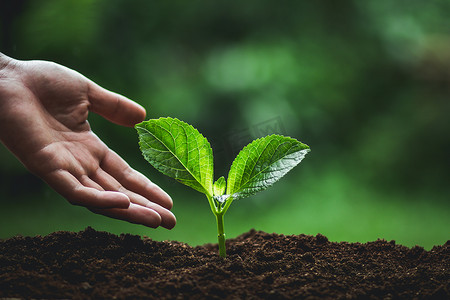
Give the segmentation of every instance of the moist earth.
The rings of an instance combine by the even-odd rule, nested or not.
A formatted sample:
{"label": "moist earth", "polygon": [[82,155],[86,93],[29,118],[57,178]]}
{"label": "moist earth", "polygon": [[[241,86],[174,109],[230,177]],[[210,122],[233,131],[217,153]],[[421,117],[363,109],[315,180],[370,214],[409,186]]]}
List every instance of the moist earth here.
{"label": "moist earth", "polygon": [[351,299],[450,299],[449,249],[450,241],[426,251],[418,246],[410,248],[397,244],[393,241],[380,240],[364,243],[331,242],[324,236],[270,234],[253,230],[227,241],[227,258],[219,258],[217,244],[209,244],[193,247],[183,243],[171,241],[160,242],[130,234],[115,235],[110,233],[97,231],[89,227],[81,232],[57,232],[44,236],[26,237],[18,236],[0,241],[0,298],[140,299]]}

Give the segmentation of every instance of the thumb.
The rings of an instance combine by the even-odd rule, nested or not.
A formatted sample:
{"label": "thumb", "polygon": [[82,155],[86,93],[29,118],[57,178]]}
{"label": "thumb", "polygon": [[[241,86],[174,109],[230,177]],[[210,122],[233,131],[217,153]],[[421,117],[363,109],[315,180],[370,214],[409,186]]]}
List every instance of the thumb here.
{"label": "thumb", "polygon": [[100,115],[110,121],[119,125],[131,127],[145,119],[146,113],[145,109],[140,105],[133,101],[119,94],[109,91],[90,81],[89,85],[88,96],[90,104],[90,111]]}

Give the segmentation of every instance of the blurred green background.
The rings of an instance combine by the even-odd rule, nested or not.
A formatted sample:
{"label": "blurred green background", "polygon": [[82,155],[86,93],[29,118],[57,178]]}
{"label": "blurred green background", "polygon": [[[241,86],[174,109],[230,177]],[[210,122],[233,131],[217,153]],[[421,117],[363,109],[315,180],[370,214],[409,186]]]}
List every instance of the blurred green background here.
{"label": "blurred green background", "polygon": [[[272,133],[279,133],[295,137],[311,146],[312,151],[302,163],[272,188],[250,198],[233,203],[225,218],[226,236],[234,237],[252,228],[284,234],[323,234],[333,241],[369,241],[382,238],[409,246],[419,245],[429,249],[450,239],[450,34],[450,1],[263,1],[207,1],[43,0],[39,1],[3,0],[1,6],[1,51],[17,59],[41,59],[54,61],[74,69],[107,88],[127,96],[145,107],[149,118],[173,116],[192,124],[210,140],[215,154],[215,178],[225,174],[240,148],[255,138]],[[27,235],[45,234],[59,230],[81,230],[88,226],[115,233],[129,233],[145,235],[157,240],[177,240],[194,245],[216,241],[215,220],[204,196],[157,173],[141,156],[135,129],[116,126],[91,113],[89,118],[93,130],[113,149],[172,196],[178,223],[173,230],[151,229],[93,214],[84,208],[72,206],[26,170],[4,147],[0,147],[0,239],[18,234]]]}

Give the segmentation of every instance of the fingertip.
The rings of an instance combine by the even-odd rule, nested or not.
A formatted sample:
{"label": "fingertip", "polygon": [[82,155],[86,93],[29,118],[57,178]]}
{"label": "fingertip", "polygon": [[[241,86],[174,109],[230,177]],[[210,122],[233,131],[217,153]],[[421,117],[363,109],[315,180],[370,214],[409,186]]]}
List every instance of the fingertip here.
{"label": "fingertip", "polygon": [[123,124],[126,126],[131,126],[131,127],[145,120],[146,116],[146,109],[141,105],[133,100],[126,98],[129,102],[130,109],[133,106],[134,116],[132,119],[130,113],[129,116],[128,124]]}
{"label": "fingertip", "polygon": [[162,222],[162,218],[159,213],[152,209],[148,208],[148,213],[146,213],[152,215],[145,218],[139,222],[137,223],[140,223],[145,226],[152,228],[156,228],[160,226]]}
{"label": "fingertip", "polygon": [[135,102],[139,107],[141,111],[141,115],[140,122],[144,121],[146,117],[147,113],[145,108],[141,105],[139,103]]}
{"label": "fingertip", "polygon": [[157,185],[151,182],[148,186],[147,189],[148,191],[146,197],[151,200],[151,201],[156,203],[169,210],[171,210],[173,206],[173,201],[170,195]]}
{"label": "fingertip", "polygon": [[100,115],[112,122],[123,126],[132,127],[136,124],[142,122],[146,116],[146,112],[145,108],[136,102],[124,96],[106,89],[90,81],[88,94],[90,102],[90,109],[91,111]]}
{"label": "fingertip", "polygon": [[162,218],[161,214],[154,209],[147,207],[142,206],[131,202],[129,208],[127,209],[128,213],[125,219],[131,223],[140,224],[152,228],[156,228],[160,226],[162,222]]}
{"label": "fingertip", "polygon": [[150,209],[158,213],[161,218],[161,222],[160,226],[161,226],[167,229],[172,229],[176,224],[176,218],[174,214],[169,210],[160,206],[159,205],[152,202],[151,202],[146,205],[146,208]]}
{"label": "fingertip", "polygon": [[169,230],[173,229],[175,226],[177,221],[175,216],[172,213],[172,218],[166,219],[162,222],[161,226]]}

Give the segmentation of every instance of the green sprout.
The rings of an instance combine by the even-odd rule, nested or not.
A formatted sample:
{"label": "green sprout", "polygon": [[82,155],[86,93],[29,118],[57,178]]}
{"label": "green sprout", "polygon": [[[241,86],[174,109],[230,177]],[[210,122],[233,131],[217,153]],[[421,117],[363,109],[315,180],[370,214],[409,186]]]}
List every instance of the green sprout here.
{"label": "green sprout", "polygon": [[228,176],[228,183],[223,176],[214,181],[213,172],[213,154],[210,144],[207,139],[192,126],[175,118],[168,118],[151,119],[138,124],[135,127],[139,135],[139,145],[145,159],[156,169],[165,175],[169,176],[186,185],[206,195],[212,211],[216,218],[217,223],[219,252],[220,257],[226,257],[224,222],[224,216],[233,201],[247,197],[265,189],[277,181],[300,162],[310,150],[308,146],[292,138],[279,135],[271,135],[255,140],[241,150],[232,164]]}

